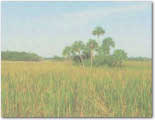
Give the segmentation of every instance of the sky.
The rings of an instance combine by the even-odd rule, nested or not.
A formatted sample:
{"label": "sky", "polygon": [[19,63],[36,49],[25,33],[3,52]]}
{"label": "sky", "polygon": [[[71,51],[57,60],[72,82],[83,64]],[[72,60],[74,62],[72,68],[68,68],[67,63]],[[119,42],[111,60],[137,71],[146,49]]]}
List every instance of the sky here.
{"label": "sky", "polygon": [[1,47],[2,51],[8,50],[17,51],[21,51],[32,52],[36,53],[41,56],[46,57],[51,57],[56,55],[61,56],[63,50],[65,46],[69,46],[75,41],[82,40],[85,44],[90,38],[95,39],[97,38],[91,34],[93,30],[96,26],[101,26],[105,30],[105,34],[99,38],[103,40],[107,37],[111,37],[116,45],[115,49],[122,49],[127,52],[129,57],[133,56],[134,57],[139,56],[148,57],[152,57],[152,2],[55,2],[49,1],[47,2],[2,2],[1,10],[2,26],[1,30],[2,32],[2,36]]}

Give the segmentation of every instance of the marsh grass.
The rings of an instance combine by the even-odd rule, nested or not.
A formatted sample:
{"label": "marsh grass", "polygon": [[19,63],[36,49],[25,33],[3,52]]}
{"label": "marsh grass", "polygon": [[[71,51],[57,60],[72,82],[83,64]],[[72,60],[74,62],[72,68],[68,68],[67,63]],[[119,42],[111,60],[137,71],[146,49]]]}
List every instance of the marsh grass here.
{"label": "marsh grass", "polygon": [[151,62],[129,62],[125,63],[125,67],[120,68],[116,68],[100,67],[91,69],[88,67],[83,68],[82,66],[74,66],[69,62],[52,62],[48,61],[38,62],[14,62],[2,61],[2,75],[1,84],[2,94],[1,92],[2,100],[2,117],[152,117],[152,73]]}

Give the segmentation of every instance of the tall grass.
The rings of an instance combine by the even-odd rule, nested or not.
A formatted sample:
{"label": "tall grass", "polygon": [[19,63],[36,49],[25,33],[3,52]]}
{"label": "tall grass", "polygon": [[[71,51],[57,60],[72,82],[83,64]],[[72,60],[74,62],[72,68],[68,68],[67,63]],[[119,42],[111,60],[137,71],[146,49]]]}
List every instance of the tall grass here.
{"label": "tall grass", "polygon": [[12,62],[2,61],[2,79],[1,83],[2,93],[2,117],[152,117],[152,71],[150,62],[127,62],[123,68],[114,68],[102,67],[94,68],[90,69],[89,67],[74,66],[69,62],[16,62]]}

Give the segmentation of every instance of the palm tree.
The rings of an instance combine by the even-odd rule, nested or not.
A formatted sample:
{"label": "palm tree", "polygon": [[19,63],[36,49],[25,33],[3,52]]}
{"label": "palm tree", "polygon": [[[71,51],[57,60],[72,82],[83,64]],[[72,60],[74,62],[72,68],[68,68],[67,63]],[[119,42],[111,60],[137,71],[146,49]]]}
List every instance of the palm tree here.
{"label": "palm tree", "polygon": [[97,50],[98,46],[98,42],[97,44],[96,40],[90,39],[89,40],[87,44],[88,48],[89,46],[90,52],[90,56],[91,66],[92,68],[94,54],[94,50]]}
{"label": "palm tree", "polygon": [[84,68],[84,62],[83,61],[82,54],[84,50],[85,46],[83,42],[81,41],[75,41],[72,46],[72,48],[75,54],[78,54],[82,63],[82,64]]}
{"label": "palm tree", "polygon": [[95,36],[97,36],[98,42],[98,44],[99,42],[100,44],[99,39],[100,36],[105,34],[105,32],[103,28],[99,26],[98,26],[93,30],[92,34]]}

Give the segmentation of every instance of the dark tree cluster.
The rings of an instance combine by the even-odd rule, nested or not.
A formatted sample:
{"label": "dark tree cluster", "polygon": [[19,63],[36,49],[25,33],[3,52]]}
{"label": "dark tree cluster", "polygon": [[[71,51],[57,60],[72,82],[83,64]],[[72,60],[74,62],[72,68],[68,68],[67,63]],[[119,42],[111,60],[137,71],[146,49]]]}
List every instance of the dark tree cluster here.
{"label": "dark tree cluster", "polygon": [[81,41],[76,41],[70,46],[66,46],[63,51],[63,54],[66,59],[69,59],[75,61],[76,63],[80,63],[84,66],[85,65],[89,65],[92,67],[93,65],[96,66],[106,65],[111,66],[122,66],[123,61],[127,59],[127,54],[124,50],[120,49],[118,49],[114,50],[113,54],[110,54],[110,50],[115,47],[115,43],[111,37],[108,37],[102,40],[99,39],[101,39],[100,37],[105,34],[105,29],[104,31],[102,27],[96,27],[92,32],[93,35],[97,37],[97,40],[93,39],[89,39],[87,43],[85,44]]}
{"label": "dark tree cluster", "polygon": [[21,52],[11,51],[3,51],[2,50],[1,55],[2,60],[15,61],[38,61],[42,60],[42,57],[41,57],[34,53]]}

